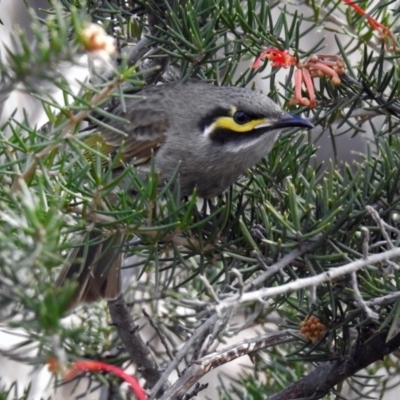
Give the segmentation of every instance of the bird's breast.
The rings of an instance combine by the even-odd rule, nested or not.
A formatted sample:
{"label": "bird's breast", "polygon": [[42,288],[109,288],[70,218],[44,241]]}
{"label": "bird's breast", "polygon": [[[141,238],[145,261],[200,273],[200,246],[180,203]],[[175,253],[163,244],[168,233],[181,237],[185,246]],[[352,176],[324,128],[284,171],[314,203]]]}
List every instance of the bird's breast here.
{"label": "bird's breast", "polygon": [[232,151],[232,147],[221,146],[211,143],[191,143],[178,146],[174,142],[170,146],[168,142],[157,154],[156,159],[156,165],[162,176],[163,180],[168,181],[175,173],[178,166],[181,191],[183,196],[188,196],[192,194],[195,189],[200,197],[209,198],[217,196],[221,194],[226,190],[244,173],[258,162],[262,157],[266,156],[273,145],[275,141],[275,135],[268,135],[252,146],[243,147],[237,151]]}

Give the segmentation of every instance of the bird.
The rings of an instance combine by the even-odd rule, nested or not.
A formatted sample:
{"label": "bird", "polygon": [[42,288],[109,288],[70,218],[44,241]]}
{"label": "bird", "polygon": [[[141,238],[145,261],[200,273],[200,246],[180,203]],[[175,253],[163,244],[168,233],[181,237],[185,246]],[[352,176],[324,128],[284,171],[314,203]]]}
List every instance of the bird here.
{"label": "bird", "polygon": [[[144,88],[136,96],[125,101],[125,106],[117,105],[111,112],[119,118],[109,120],[97,127],[96,131],[87,143],[92,146],[100,146],[103,152],[110,155],[118,153],[121,163],[133,165],[140,174],[147,174],[153,166],[160,176],[159,182],[168,182],[179,170],[179,182],[182,197],[189,196],[195,191],[199,198],[213,198],[223,193],[244,173],[269,153],[282,129],[295,127],[309,129],[315,126],[306,119],[286,112],[267,96],[247,88],[214,85],[203,81],[191,80],[185,83],[167,83]],[[77,287],[71,307],[96,300],[116,298],[120,293],[120,267],[123,261],[121,248],[125,239],[123,234],[115,234],[105,239],[98,237],[98,233],[90,232],[88,245],[77,247],[70,252],[67,262],[59,275],[56,284],[62,286],[68,281],[76,282]]]}

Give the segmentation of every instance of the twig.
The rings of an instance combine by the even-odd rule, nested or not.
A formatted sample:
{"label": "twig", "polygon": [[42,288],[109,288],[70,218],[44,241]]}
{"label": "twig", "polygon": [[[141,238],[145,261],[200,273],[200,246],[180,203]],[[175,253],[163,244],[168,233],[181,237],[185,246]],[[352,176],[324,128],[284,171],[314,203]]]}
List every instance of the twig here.
{"label": "twig", "polygon": [[232,268],[230,272],[233,275],[238,279],[238,283],[237,285],[239,290],[239,294],[241,295],[243,294],[243,290],[244,284],[243,277],[241,273],[238,269],[234,268]]}
{"label": "twig", "polygon": [[[195,349],[191,362],[196,362],[194,361],[206,355],[210,349],[214,341],[214,339],[213,335],[209,334],[204,340],[199,349]],[[214,343],[215,348],[215,350],[217,345],[218,347],[218,343]]]}
{"label": "twig", "polygon": [[[329,394],[334,386],[371,364],[381,359],[385,356],[397,350],[400,345],[400,334],[398,334],[391,340],[387,342],[387,333],[384,329],[384,331],[372,337],[368,336],[355,342],[352,346],[349,354],[336,361],[322,363],[312,372],[302,379],[292,384],[284,390],[269,396],[266,400],[289,400],[303,398],[311,398],[314,400],[323,398]],[[368,344],[363,343],[368,340]]]}
{"label": "twig", "polygon": [[[108,306],[113,324],[116,328],[119,337],[133,362],[151,388],[160,380],[161,374],[155,360],[148,347],[141,337],[138,331],[138,327],[133,321],[129,312],[129,310],[121,294],[120,296],[115,299],[108,301]],[[165,390],[167,385],[161,387]]]}
{"label": "twig", "polygon": [[[212,316],[195,331],[192,336],[185,344],[177,354],[172,362],[168,366],[163,373],[161,377],[153,388],[150,399],[155,399],[158,392],[162,389],[170,374],[187,354],[196,341],[197,341],[204,337],[211,328],[218,322],[219,316],[216,312]],[[165,392],[161,399],[161,400],[165,400],[170,399],[170,397],[166,397]]]}
{"label": "twig", "polygon": [[298,333],[298,330],[289,330],[284,331],[265,334],[266,335],[259,335],[253,338],[245,340],[239,343],[234,344],[206,356],[195,362],[198,364],[206,373],[219,366],[243,356],[253,353],[262,349],[284,343],[287,343],[295,340],[294,335]]}
{"label": "twig", "polygon": [[[165,336],[160,330],[151,317],[144,308],[143,310],[142,308],[142,312],[150,324],[151,326],[155,331],[158,337],[163,345],[165,349],[166,353],[171,360],[173,359],[173,356],[165,339]],[[178,376],[180,376],[180,372],[178,368],[177,367],[177,372]]]}
{"label": "twig", "polygon": [[199,277],[206,289],[211,298],[217,303],[220,301],[212,286],[209,282],[205,276],[201,275]]}
{"label": "twig", "polygon": [[[400,234],[399,230],[386,223],[379,215],[378,211],[371,206],[366,206],[366,210],[372,217],[378,226],[384,239],[384,245],[389,249],[396,248],[392,241],[388,233],[388,231],[394,232],[397,236]],[[391,273],[395,270],[399,270],[399,266],[393,261],[388,261],[388,266],[387,271],[383,271],[387,274]]]}
{"label": "twig", "polygon": [[372,217],[380,229],[382,234],[382,235],[386,241],[387,246],[390,250],[391,249],[395,248],[388,234],[386,229],[388,225],[381,219],[378,212],[371,206],[366,206],[367,211]]}
{"label": "twig", "polygon": [[195,361],[202,357],[210,351],[214,351],[218,343],[215,343],[217,338],[224,334],[228,331],[227,326],[231,320],[233,311],[233,309],[227,309],[225,313],[219,316],[218,323],[214,324],[214,325],[207,336],[205,336],[203,340],[197,342],[192,351],[191,362]]}
{"label": "twig", "polygon": [[400,299],[400,291],[393,293],[380,297],[364,302],[369,306],[382,306],[390,304],[399,299]]}
{"label": "twig", "polygon": [[363,238],[362,245],[363,254],[363,258],[366,259],[368,258],[369,250],[369,246],[370,236],[368,228],[364,227],[361,227],[360,230],[362,234]]}
{"label": "twig", "polygon": [[208,355],[196,361],[184,372],[183,376],[174,383],[164,394],[161,400],[170,400],[175,399],[182,395],[202,377],[210,371],[221,365],[229,362],[245,355],[249,355],[259,350],[285,343],[295,340],[293,334],[297,332],[293,330],[286,330],[286,331],[258,336],[227,347],[221,350]]}
{"label": "twig", "polygon": [[196,383],[196,384],[191,392],[189,392],[182,397],[182,400],[189,400],[193,398],[199,394],[200,392],[208,387],[208,383],[204,384]]}
{"label": "twig", "polygon": [[[351,272],[350,276],[352,277],[350,282],[353,290],[352,294],[357,305],[364,310],[368,317],[375,320],[379,320],[379,315],[372,310],[368,306],[362,297],[361,293],[358,286],[357,277],[356,272]],[[363,236],[362,245],[363,255],[363,259],[367,259],[369,253],[368,249],[370,238],[370,233],[367,227],[361,227],[361,231]],[[334,243],[330,243],[337,252],[341,251]],[[347,255],[343,255],[348,262],[351,262],[351,259]]]}
{"label": "twig", "polygon": [[[230,332],[225,333],[229,337],[233,337],[237,335],[248,328],[254,326],[252,325],[259,324],[255,321],[260,317],[261,312],[265,309],[265,305],[262,303],[257,303],[253,308],[253,310],[251,314],[247,316],[246,320],[242,324],[235,326],[235,329]],[[263,314],[262,317],[263,324],[271,323],[275,325],[280,325],[284,322],[284,318],[280,317],[278,313],[271,312],[270,314],[266,315]]]}
{"label": "twig", "polygon": [[137,43],[128,53],[127,61],[129,66],[132,66],[136,64],[141,58],[141,57],[149,51],[148,47],[150,46],[151,42],[152,41],[148,38],[146,37],[142,37]]}
{"label": "twig", "polygon": [[262,301],[268,298],[274,297],[281,294],[286,294],[301,289],[318,285],[322,283],[327,282],[347,274],[354,272],[367,266],[379,263],[389,259],[400,257],[400,248],[398,248],[377,254],[371,255],[368,258],[357,260],[340,267],[331,268],[330,270],[315,276],[296,280],[287,284],[270,288],[265,288],[255,291],[243,294],[240,298],[237,296],[233,296],[229,299],[225,299],[215,306],[216,311],[220,313],[226,308],[236,306],[241,303],[253,301]]}
{"label": "twig", "polygon": [[357,276],[355,272],[350,273],[351,279],[351,283],[353,291],[353,295],[356,302],[360,308],[362,308],[369,318],[376,320],[379,320],[379,314],[373,311],[366,303],[363,299],[360,292],[357,282]]}
{"label": "twig", "polygon": [[270,267],[268,267],[268,270],[260,275],[250,283],[244,286],[244,293],[255,288],[262,286],[265,281],[270,277],[284,268],[294,261],[298,257],[299,257],[305,253],[313,250],[323,242],[324,236],[322,235],[317,235],[314,241],[299,244],[299,246]]}

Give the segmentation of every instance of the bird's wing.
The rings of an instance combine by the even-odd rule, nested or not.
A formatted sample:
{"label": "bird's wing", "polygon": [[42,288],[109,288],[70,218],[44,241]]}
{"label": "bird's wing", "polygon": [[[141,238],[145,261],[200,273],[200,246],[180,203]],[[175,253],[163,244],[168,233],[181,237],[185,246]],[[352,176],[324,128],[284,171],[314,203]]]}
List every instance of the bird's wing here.
{"label": "bird's wing", "polygon": [[111,299],[116,298],[120,292],[120,269],[123,259],[123,252],[122,247],[125,241],[125,235],[118,231],[111,236],[104,238],[97,232],[93,232],[85,233],[75,245],[80,245],[72,249],[67,256],[67,261],[59,275],[56,281],[56,286],[63,286],[68,280],[77,284],[76,290],[67,309],[71,309],[82,303],[94,302],[102,298]]}
{"label": "bird's wing", "polygon": [[[165,140],[165,136],[168,125],[168,116],[166,112],[157,109],[141,108],[139,107],[134,110],[131,110],[125,113],[118,109],[113,113],[119,117],[119,120],[108,121],[109,129],[105,126],[98,127],[97,132],[90,136],[85,141],[86,145],[92,148],[99,148],[104,155],[113,155],[117,153],[120,155],[119,163],[128,163],[136,165],[142,164],[148,161],[153,153],[155,153]],[[121,122],[121,118],[125,120]]]}

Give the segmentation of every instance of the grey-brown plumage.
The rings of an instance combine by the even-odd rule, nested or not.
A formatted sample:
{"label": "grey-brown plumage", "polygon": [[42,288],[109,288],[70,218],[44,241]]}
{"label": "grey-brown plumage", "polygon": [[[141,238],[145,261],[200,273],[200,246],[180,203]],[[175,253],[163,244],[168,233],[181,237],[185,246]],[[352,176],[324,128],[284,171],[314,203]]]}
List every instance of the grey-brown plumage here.
{"label": "grey-brown plumage", "polygon": [[[126,112],[119,106],[112,112],[127,121],[109,121],[108,123],[127,136],[101,127],[93,137],[100,142],[105,153],[113,153],[122,146],[123,162],[136,164],[139,171],[146,173],[149,167],[151,155],[154,151],[155,165],[161,176],[161,181],[167,181],[176,171],[178,164],[181,191],[183,196],[190,195],[195,188],[199,196],[207,198],[219,195],[238,179],[241,174],[254,165],[271,150],[280,130],[287,127],[298,127],[311,128],[312,124],[306,120],[283,112],[273,101],[257,92],[242,88],[226,87],[218,87],[205,83],[191,81],[185,84],[170,84],[152,87],[138,93],[138,98],[125,101]],[[62,284],[66,279],[77,279],[79,286],[77,302],[93,300],[98,297],[112,298],[119,294],[119,269],[122,237],[114,238],[114,246],[103,240],[103,249],[97,245],[87,246],[86,251],[78,250],[70,258],[72,263],[63,270],[58,280],[58,284]],[[109,247],[103,252],[106,243]]]}

